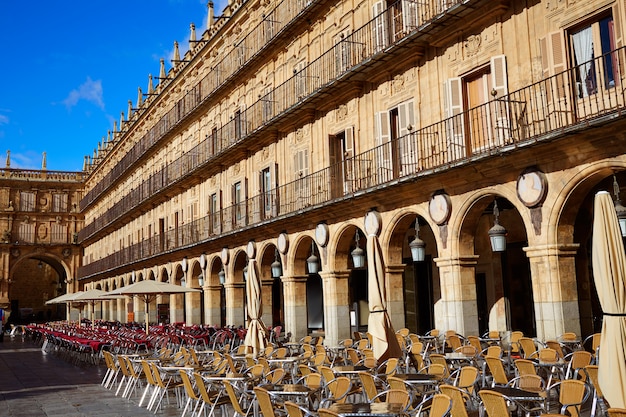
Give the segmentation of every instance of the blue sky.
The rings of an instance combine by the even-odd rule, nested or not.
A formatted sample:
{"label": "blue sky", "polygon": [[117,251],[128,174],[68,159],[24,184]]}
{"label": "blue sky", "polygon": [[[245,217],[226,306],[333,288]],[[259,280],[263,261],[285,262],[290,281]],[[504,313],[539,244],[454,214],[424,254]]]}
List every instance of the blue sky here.
{"label": "blue sky", "polygon": [[[92,155],[99,142],[127,110],[129,100],[136,104],[139,86],[147,93],[148,75],[158,76],[161,58],[165,58],[166,70],[170,69],[174,41],[178,41],[181,55],[188,49],[189,25],[194,22],[198,39],[206,28],[207,0],[21,0],[17,1],[0,1],[0,167],[4,167],[6,151],[11,150],[11,168],[42,169],[42,152],[46,152],[47,170],[76,171],[82,170],[84,155]],[[216,17],[221,14],[228,0],[214,0]]]}

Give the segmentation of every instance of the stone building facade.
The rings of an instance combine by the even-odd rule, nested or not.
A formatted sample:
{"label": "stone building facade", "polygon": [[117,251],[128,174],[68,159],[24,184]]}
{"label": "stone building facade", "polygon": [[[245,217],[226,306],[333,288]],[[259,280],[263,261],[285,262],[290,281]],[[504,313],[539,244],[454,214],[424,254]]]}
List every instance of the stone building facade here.
{"label": "stone building facade", "polygon": [[76,291],[80,288],[76,279],[82,258],[82,251],[78,243],[78,232],[83,226],[83,218],[77,207],[82,198],[85,175],[81,172],[48,171],[45,167],[45,155],[42,170],[30,170],[10,168],[10,152],[5,168],[0,170],[0,306],[10,312],[9,320],[17,322],[21,321],[63,319],[67,318],[66,305],[46,305],[46,301],[64,293]]}
{"label": "stone building facade", "polygon": [[[251,241],[262,281],[263,322],[281,326],[296,338],[312,332],[323,332],[331,344],[368,325],[367,267],[355,266],[350,253],[366,247],[366,213],[377,220],[386,280],[387,308],[395,328],[407,327],[418,334],[435,327],[468,335],[490,330],[517,330],[546,339],[570,330],[586,336],[598,328],[601,313],[595,294],[590,262],[592,199],[597,190],[626,186],[624,141],[625,1],[413,0],[384,1],[374,0],[252,0],[230,2],[219,17],[209,5],[209,25],[197,39],[193,26],[188,51],[160,72],[100,148],[86,169],[85,192],[79,207],[85,223],[77,238],[84,251],[77,277],[82,287],[112,290],[146,278],[200,288],[200,293],[160,297],[149,309],[150,321],[238,325],[246,323],[244,271]],[[103,302],[103,319],[143,321],[145,307],[128,299]],[[493,252],[488,233],[496,221],[506,229],[507,250]],[[409,244],[418,235],[425,244],[425,261],[413,262]],[[313,254],[320,270],[312,273],[306,262]],[[280,262],[280,277],[272,277],[271,265]]]}

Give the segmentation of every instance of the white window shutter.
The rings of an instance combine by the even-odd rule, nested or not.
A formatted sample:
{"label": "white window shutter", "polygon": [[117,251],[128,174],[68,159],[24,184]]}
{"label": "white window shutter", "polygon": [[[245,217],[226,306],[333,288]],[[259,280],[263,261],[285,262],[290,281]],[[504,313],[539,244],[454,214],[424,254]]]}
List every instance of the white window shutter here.
{"label": "white window shutter", "polygon": [[465,156],[464,120],[462,116],[458,116],[463,112],[463,95],[462,88],[463,84],[461,78],[450,78],[444,82],[444,101],[446,117],[447,160],[450,161],[456,160]]}
{"label": "white window shutter", "polygon": [[388,34],[387,33],[387,27],[384,13],[386,2],[382,1],[379,1],[373,4],[374,28],[374,43],[375,51],[381,51],[385,49],[387,45]]}
{"label": "white window shutter", "polygon": [[415,171],[418,163],[418,158],[417,145],[415,135],[409,135],[415,132],[414,107],[413,101],[408,101],[398,104],[399,135],[398,142],[398,148],[400,156],[400,169],[401,175],[406,175]]}
{"label": "white window shutter", "polygon": [[380,148],[376,155],[379,159],[377,170],[378,170],[379,181],[387,181],[391,179],[393,175],[391,159],[390,130],[390,121],[388,111],[380,112],[375,114],[375,123],[376,145]]}

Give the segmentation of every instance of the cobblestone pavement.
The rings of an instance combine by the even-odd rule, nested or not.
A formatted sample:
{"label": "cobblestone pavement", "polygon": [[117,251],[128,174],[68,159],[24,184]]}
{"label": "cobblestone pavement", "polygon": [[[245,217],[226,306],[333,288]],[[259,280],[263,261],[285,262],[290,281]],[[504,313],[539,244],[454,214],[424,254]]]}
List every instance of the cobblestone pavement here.
{"label": "cobblestone pavement", "polygon": [[[155,416],[151,412],[138,406],[138,401],[116,397],[114,393],[102,387],[100,383],[106,369],[104,365],[98,366],[91,365],[77,366],[51,354],[43,352],[38,345],[27,339],[23,340],[21,336],[12,337],[5,335],[4,342],[0,343],[0,417],[22,417],[65,416],[69,417],[88,416],[108,417],[119,416]],[[158,412],[157,416],[180,416],[182,411],[173,404],[164,406],[162,411]]]}

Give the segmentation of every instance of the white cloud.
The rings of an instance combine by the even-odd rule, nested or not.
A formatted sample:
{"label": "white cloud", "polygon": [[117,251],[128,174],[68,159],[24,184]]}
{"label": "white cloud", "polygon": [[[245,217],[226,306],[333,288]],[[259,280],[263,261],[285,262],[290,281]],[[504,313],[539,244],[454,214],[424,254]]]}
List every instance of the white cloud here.
{"label": "white cloud", "polygon": [[11,168],[32,169],[41,169],[42,165],[42,155],[34,151],[26,151],[21,153],[17,153],[11,152],[10,159],[11,157]]}
{"label": "white cloud", "polygon": [[9,117],[5,115],[0,114],[0,125],[9,124]]}
{"label": "white cloud", "polygon": [[101,109],[104,109],[103,93],[101,80],[94,81],[88,76],[87,80],[77,89],[72,90],[67,97],[63,100],[63,104],[67,107],[68,111],[77,104],[81,99],[92,103]]}

